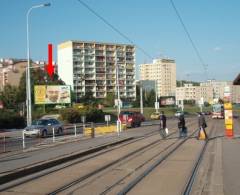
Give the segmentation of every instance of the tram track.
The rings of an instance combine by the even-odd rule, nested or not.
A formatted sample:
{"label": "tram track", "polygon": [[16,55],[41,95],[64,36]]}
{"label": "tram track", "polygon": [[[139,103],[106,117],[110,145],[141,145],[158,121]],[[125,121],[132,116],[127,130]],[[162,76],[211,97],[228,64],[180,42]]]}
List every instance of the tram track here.
{"label": "tram track", "polygon": [[[125,143],[114,148],[110,148],[105,151],[102,151],[98,153],[88,157],[89,158],[79,160],[73,163],[71,163],[58,169],[52,170],[48,172],[45,172],[34,177],[31,177],[19,183],[14,184],[16,185],[8,186],[7,188],[3,189],[1,189],[1,191],[4,190],[10,189],[10,188],[19,186],[20,185],[29,182],[31,182],[40,178],[48,175],[58,171],[74,165],[79,163],[83,163],[83,162],[97,157],[98,156],[102,155],[117,149],[121,147],[126,146],[130,144],[147,138],[148,137],[154,136],[159,133],[156,131],[157,132],[152,132],[145,136],[137,139],[138,140],[133,140],[128,143]],[[117,160],[99,168],[99,169],[92,172],[82,177],[81,177],[67,185],[63,186],[62,187],[51,192],[48,194],[55,194],[61,192],[61,191],[70,187],[80,182],[85,180],[90,177],[97,174],[97,172],[99,173],[106,169],[110,166],[112,166],[117,163],[119,163],[119,160],[121,161],[121,159],[118,159]],[[152,146],[157,145],[160,140],[162,141],[162,139],[160,139],[153,142],[151,143],[146,146],[142,147],[137,150],[130,153],[123,157],[122,160],[123,160],[129,157],[135,153],[138,152],[142,152],[144,149],[149,148]],[[175,134],[179,131],[176,131],[169,135],[170,136]],[[190,126],[194,124],[192,123],[187,124]]]}
{"label": "tram track", "polygon": [[[37,170],[29,171],[29,174],[28,172],[28,168],[29,166],[25,167],[22,167],[20,171],[17,170],[13,173],[8,174],[2,177],[0,177],[1,183],[2,184],[8,183],[8,182],[12,184],[10,184],[4,185],[7,187],[0,187],[0,191],[6,190],[13,187],[23,184],[34,179],[37,179],[46,175],[63,169],[74,165],[78,163],[81,163],[86,161],[97,157],[98,156],[103,155],[107,153],[117,149],[121,147],[127,146],[148,138],[155,136],[159,133],[155,130],[148,133],[144,134],[144,136],[138,137],[134,139],[130,140],[129,139],[126,143],[112,144],[91,149],[92,151],[89,152],[87,151],[82,154],[76,154],[76,158],[80,158],[74,161],[75,157],[69,158],[74,162],[65,165],[65,164],[63,163],[67,163],[69,160],[67,159],[60,163],[61,159],[57,159],[56,161],[60,161],[55,163],[54,160],[52,165],[43,164],[44,169],[51,169],[49,171],[45,171],[42,173],[37,173],[42,171],[43,169]],[[20,179],[27,176],[30,176],[29,178],[23,179],[19,181],[14,182],[10,182],[14,179],[11,178]],[[64,165],[56,168],[55,167],[59,164],[64,164]],[[35,168],[30,165],[30,168],[30,169]],[[31,176],[32,175],[33,175],[36,174],[36,176]]]}
{"label": "tram track", "polygon": [[[150,147],[145,148],[142,150],[132,152],[131,155],[128,155],[120,160],[123,161],[119,163],[119,160],[116,164],[112,164],[113,168],[109,169],[109,165],[107,170],[96,171],[87,178],[80,178],[77,180],[73,181],[73,182],[61,187],[50,193],[48,194],[55,194],[59,193],[68,194],[72,194],[77,190],[71,190],[66,192],[64,191],[76,185],[80,185],[80,187],[77,187],[77,189],[91,186],[94,181],[99,180],[104,183],[104,179],[102,180],[101,181],[102,177],[105,178],[108,173],[113,174],[114,171],[117,172],[119,171],[117,170],[121,170],[121,166],[128,163],[138,157],[151,150],[156,149],[156,147],[163,143],[159,140]],[[107,186],[102,192],[100,191],[96,192],[99,194],[105,194],[109,192],[109,191],[120,183],[125,179],[131,176],[135,173],[140,169],[145,166],[155,158],[164,152],[168,151],[167,150],[178,142],[179,142],[178,138],[174,138],[177,139],[173,141],[165,147],[159,152],[158,152],[136,167],[131,171],[127,174],[122,177],[118,178],[117,179],[113,184]],[[169,139],[174,139],[170,137],[179,132],[177,131],[176,131],[170,136],[169,135]],[[75,194],[83,193],[85,192],[78,192]],[[189,125],[189,126],[193,125],[193,123],[187,125]],[[89,178],[91,178],[87,181],[85,181]]]}
{"label": "tram track", "polygon": [[[160,158],[155,161],[155,163],[154,163],[139,175],[122,188],[117,194],[120,195],[128,194],[130,192],[147,176],[149,176],[152,171],[156,168],[158,167],[173,154],[188,140],[191,138],[189,137],[179,143],[170,151],[167,154]],[[192,170],[190,171],[190,175],[188,179],[187,180],[186,185],[182,194],[186,195],[190,194],[192,186],[194,182],[195,177],[202,159],[207,147],[208,141],[206,141],[203,146],[199,155],[194,165]],[[212,126],[210,132],[211,130],[211,132],[210,136],[214,130],[214,126]],[[134,194],[137,192],[135,191],[136,192],[132,194]]]}

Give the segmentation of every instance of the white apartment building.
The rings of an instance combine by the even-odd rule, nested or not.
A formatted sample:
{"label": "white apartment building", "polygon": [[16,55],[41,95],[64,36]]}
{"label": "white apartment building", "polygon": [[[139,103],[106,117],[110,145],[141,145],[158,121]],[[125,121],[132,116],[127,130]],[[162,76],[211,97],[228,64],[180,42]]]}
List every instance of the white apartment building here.
{"label": "white apartment building", "polygon": [[184,84],[184,86],[182,87],[177,87],[176,90],[176,101],[178,102],[184,100],[195,100],[196,104],[197,103],[203,98],[203,101],[206,102],[211,102],[213,99],[213,88],[210,86],[193,86],[193,84]]}
{"label": "white apartment building", "polygon": [[206,81],[208,82],[203,82],[199,85],[204,86],[209,86],[213,87],[213,98],[219,99],[217,98],[223,99],[224,97],[224,89],[226,86],[230,86],[230,87],[232,86],[232,82],[230,81],[221,81],[211,80]]}
{"label": "white apartment building", "polygon": [[175,96],[176,86],[176,65],[174,60],[168,59],[155,59],[152,64],[141,64],[140,67],[140,74],[141,80],[154,80],[156,83],[157,93],[158,97],[163,96]]}
{"label": "white apartment building", "polygon": [[135,47],[132,45],[107,43],[80,41],[68,41],[58,45],[58,72],[60,77],[66,84],[70,85],[78,97],[84,96],[87,91],[91,91],[96,98],[104,98],[111,92],[116,94],[117,90],[117,78],[119,81],[119,85],[120,97],[123,97],[131,99],[136,99],[135,72]]}

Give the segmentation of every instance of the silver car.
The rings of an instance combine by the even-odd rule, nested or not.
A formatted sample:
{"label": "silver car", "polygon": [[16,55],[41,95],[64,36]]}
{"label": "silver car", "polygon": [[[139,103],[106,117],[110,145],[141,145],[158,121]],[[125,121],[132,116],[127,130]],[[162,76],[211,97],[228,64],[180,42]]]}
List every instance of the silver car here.
{"label": "silver car", "polygon": [[63,132],[63,127],[62,123],[55,119],[51,118],[47,119],[43,119],[35,120],[33,121],[31,126],[29,126],[24,129],[24,133],[26,137],[38,136],[39,137],[47,137],[48,135],[52,135],[54,130],[54,134],[62,134]]}

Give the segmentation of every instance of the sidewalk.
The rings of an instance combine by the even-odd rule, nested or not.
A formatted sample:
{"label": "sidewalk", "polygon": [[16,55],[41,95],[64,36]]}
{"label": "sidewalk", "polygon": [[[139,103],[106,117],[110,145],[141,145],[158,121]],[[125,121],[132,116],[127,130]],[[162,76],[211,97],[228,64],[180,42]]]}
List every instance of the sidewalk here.
{"label": "sidewalk", "polygon": [[115,133],[96,137],[97,138],[83,137],[78,137],[73,139],[72,135],[70,140],[66,138],[51,144],[35,146],[26,150],[19,152],[0,154],[0,176],[8,174],[24,168],[38,164],[45,163],[52,160],[61,158],[78,153],[79,153],[98,147],[116,142],[119,142],[130,139],[131,137],[126,135],[126,134],[119,136]]}

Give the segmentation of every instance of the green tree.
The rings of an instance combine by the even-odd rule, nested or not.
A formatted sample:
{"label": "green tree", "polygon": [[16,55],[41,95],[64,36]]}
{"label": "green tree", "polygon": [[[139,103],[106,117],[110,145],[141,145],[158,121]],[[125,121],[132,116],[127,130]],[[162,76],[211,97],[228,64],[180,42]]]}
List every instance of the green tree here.
{"label": "green tree", "polygon": [[140,107],[140,86],[137,85],[136,88],[136,99],[133,103],[133,107]]}
{"label": "green tree", "polygon": [[104,105],[111,107],[113,107],[114,106],[115,94],[111,92],[112,93],[107,93],[107,95],[104,101],[103,100]]}
{"label": "green tree", "polygon": [[3,90],[0,94],[0,100],[3,102],[4,108],[8,109],[12,109],[17,111],[19,108],[19,98],[18,91],[19,93],[18,87],[9,85],[6,85]]}
{"label": "green tree", "polygon": [[[61,80],[57,74],[53,74],[53,77],[49,77],[49,76],[46,71],[43,70],[39,68],[37,69],[31,69],[31,92],[32,102],[34,102],[34,85],[64,85],[65,83]],[[20,80],[19,89],[19,94],[18,94],[20,103],[21,102],[25,102],[26,100],[26,73],[24,72]]]}
{"label": "green tree", "polygon": [[83,103],[85,105],[93,105],[97,106],[95,105],[99,104],[100,100],[95,98],[93,95],[94,94],[90,91],[87,91],[85,94],[85,96],[82,96],[80,99],[80,103]]}
{"label": "green tree", "polygon": [[154,106],[155,98],[156,98],[155,95],[155,91],[153,89],[149,92],[146,92],[146,96],[145,105],[148,107],[153,107]]}

